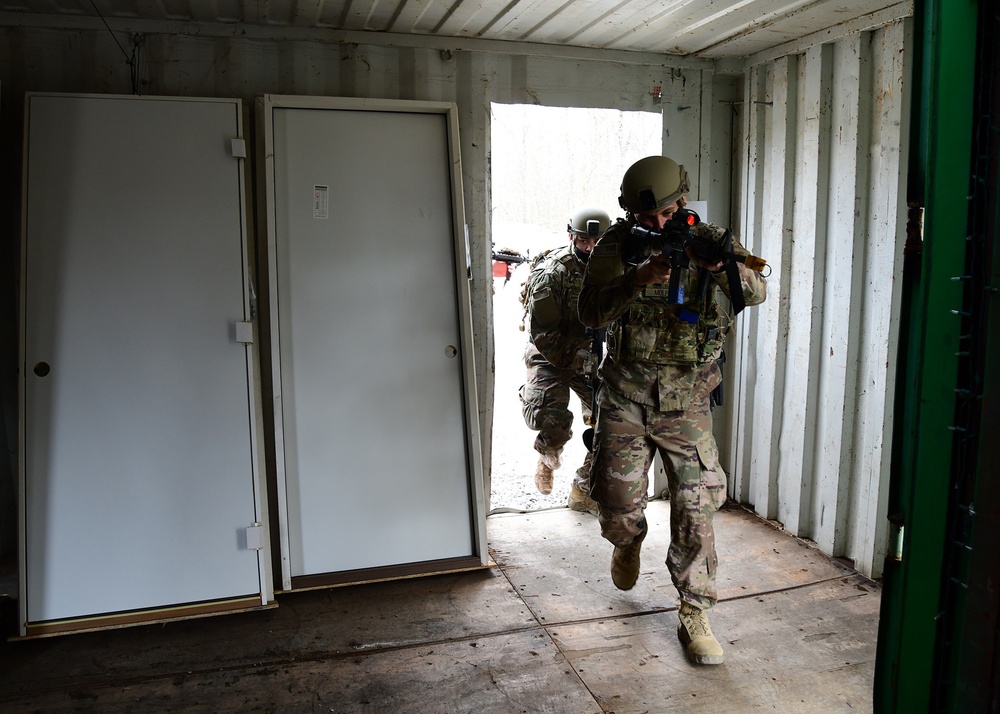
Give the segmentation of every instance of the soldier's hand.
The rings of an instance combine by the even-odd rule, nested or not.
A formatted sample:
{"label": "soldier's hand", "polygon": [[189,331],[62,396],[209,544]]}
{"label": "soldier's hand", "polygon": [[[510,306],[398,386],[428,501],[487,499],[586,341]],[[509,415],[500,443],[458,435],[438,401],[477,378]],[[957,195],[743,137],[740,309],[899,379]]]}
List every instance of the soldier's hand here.
{"label": "soldier's hand", "polygon": [[717,272],[723,269],[723,262],[710,263],[697,255],[695,253],[692,247],[689,245],[685,247],[685,253],[690,260],[702,268],[704,268],[712,272]]}
{"label": "soldier's hand", "polygon": [[635,281],[637,285],[661,284],[669,282],[670,272],[670,267],[669,258],[665,257],[661,254],[656,255],[652,255],[637,267],[635,275]]}

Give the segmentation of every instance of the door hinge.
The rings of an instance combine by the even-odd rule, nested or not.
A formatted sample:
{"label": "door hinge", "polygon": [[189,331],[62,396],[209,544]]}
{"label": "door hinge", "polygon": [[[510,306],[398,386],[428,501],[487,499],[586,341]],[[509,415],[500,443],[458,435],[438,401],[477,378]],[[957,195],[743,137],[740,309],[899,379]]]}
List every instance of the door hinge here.
{"label": "door hinge", "polygon": [[246,528],[246,537],[247,549],[254,550],[262,550],[264,546],[264,530],[263,525],[259,522],[254,522],[251,526]]}
{"label": "door hinge", "polygon": [[248,322],[235,322],[235,334],[237,342],[246,343],[253,343],[253,334],[252,323]]}

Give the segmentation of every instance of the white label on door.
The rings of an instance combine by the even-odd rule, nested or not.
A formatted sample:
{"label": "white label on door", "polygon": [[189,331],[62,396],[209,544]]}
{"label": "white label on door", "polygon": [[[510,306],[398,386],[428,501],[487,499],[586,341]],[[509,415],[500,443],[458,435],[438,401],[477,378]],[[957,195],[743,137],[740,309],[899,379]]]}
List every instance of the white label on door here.
{"label": "white label on door", "polygon": [[320,219],[328,219],[329,211],[329,187],[326,185],[315,185],[313,197],[313,217]]}

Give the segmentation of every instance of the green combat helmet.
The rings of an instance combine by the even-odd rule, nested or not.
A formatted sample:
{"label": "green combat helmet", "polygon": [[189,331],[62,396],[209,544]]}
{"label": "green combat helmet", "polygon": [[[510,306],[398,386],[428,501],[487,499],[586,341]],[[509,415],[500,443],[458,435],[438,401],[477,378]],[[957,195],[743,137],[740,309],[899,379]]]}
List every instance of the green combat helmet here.
{"label": "green combat helmet", "polygon": [[675,202],[690,189],[688,176],[683,166],[664,156],[650,156],[639,160],[629,167],[622,180],[619,203],[622,208],[634,215],[640,213],[657,211]]}
{"label": "green combat helmet", "polygon": [[567,226],[567,231],[575,237],[590,238],[599,238],[611,224],[610,216],[602,210],[597,208],[583,208],[574,214]]}

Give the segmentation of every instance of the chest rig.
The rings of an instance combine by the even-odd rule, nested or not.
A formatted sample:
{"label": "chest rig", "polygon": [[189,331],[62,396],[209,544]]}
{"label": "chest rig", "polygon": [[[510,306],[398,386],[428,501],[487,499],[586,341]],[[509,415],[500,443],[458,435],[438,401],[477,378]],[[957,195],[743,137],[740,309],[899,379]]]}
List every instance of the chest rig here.
{"label": "chest rig", "polygon": [[697,270],[685,270],[687,274],[682,281],[683,290],[672,296],[666,285],[647,285],[625,313],[613,323],[609,332],[608,350],[620,361],[641,360],[663,365],[680,365],[691,366],[709,363],[719,357],[727,334],[732,324],[732,318],[715,299],[716,287],[713,282],[705,300],[685,300],[683,295],[696,295]]}

